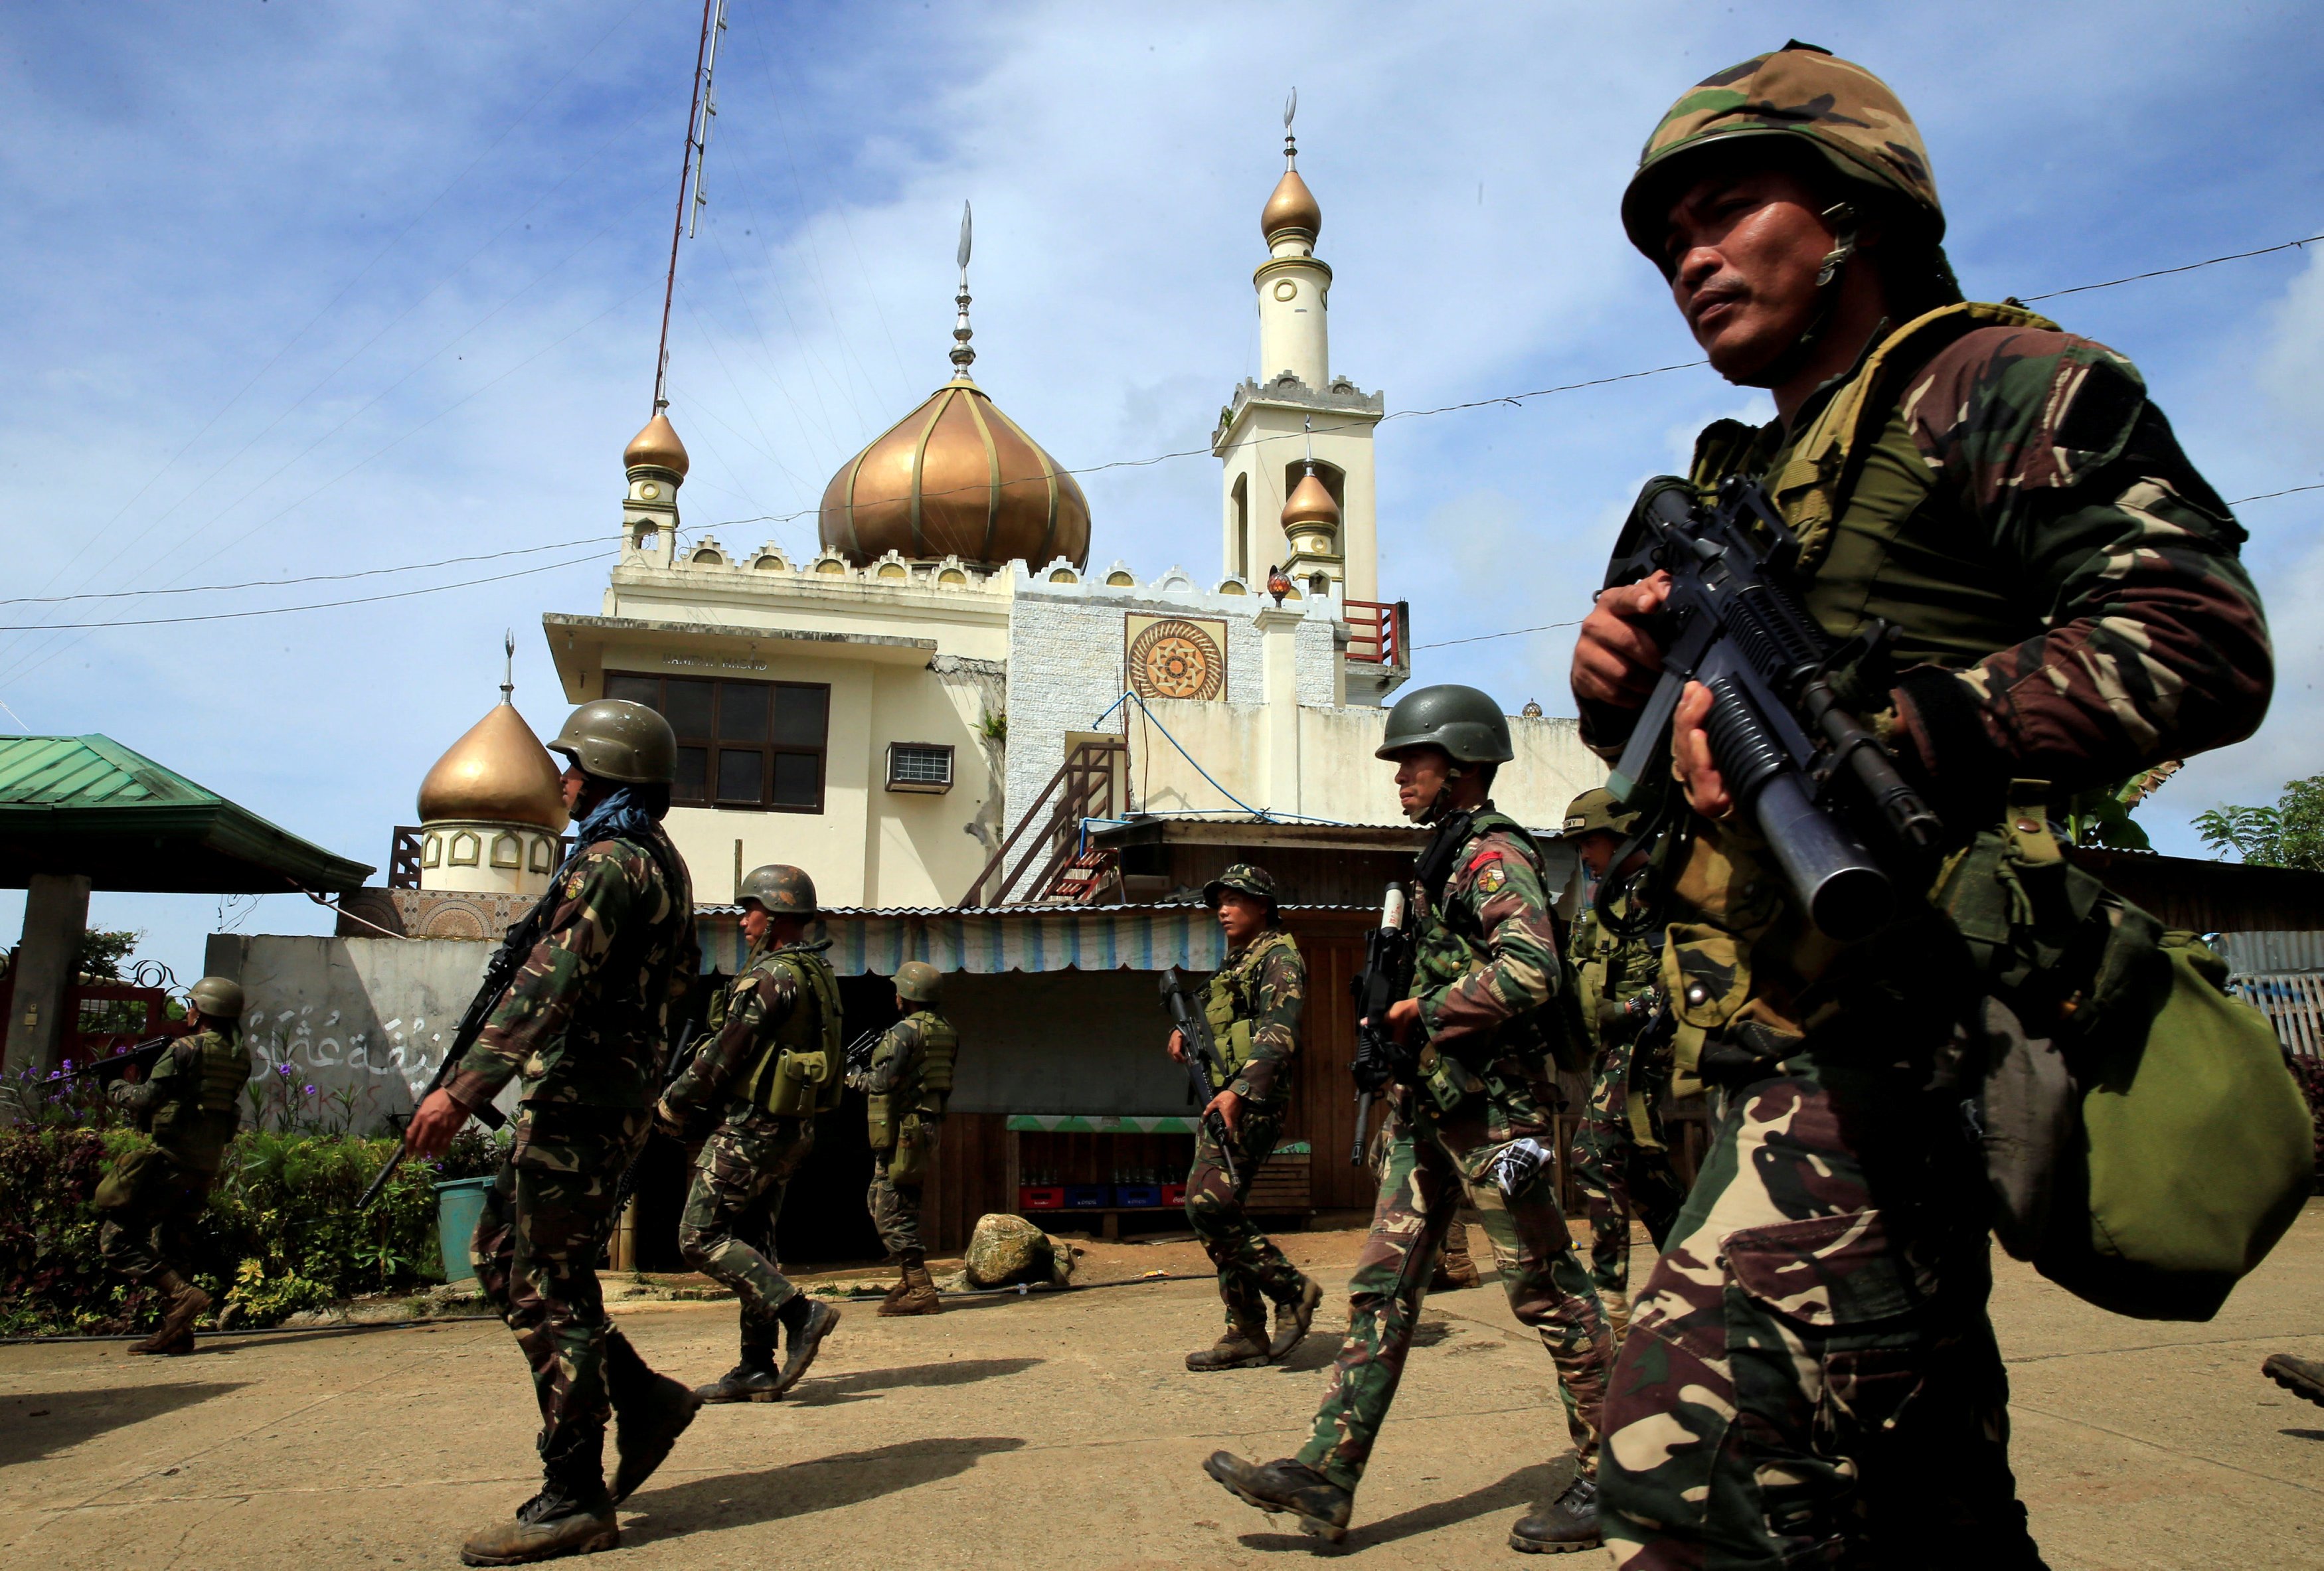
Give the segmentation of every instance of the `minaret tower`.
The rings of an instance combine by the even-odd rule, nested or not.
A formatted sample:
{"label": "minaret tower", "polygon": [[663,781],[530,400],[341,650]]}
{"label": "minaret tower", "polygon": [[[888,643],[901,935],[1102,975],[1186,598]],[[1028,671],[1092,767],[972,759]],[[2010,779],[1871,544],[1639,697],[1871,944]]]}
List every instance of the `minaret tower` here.
{"label": "minaret tower", "polygon": [[676,497],[690,467],[687,453],[666,414],[667,400],[657,398],[654,415],[626,448],[623,457],[628,487],[623,508],[622,564],[668,568],[673,565],[679,514]]}
{"label": "minaret tower", "polygon": [[1314,251],[1321,223],[1320,207],[1296,167],[1296,90],[1284,113],[1286,168],[1260,215],[1268,255],[1253,273],[1259,324],[1259,377],[1239,384],[1213,436],[1213,453],[1223,461],[1223,564],[1227,574],[1256,587],[1273,565],[1282,564],[1301,596],[1310,596],[1317,572],[1330,581],[1329,596],[1367,602],[1379,599],[1372,431],[1384,411],[1384,400],[1330,371],[1328,319],[1332,270]]}

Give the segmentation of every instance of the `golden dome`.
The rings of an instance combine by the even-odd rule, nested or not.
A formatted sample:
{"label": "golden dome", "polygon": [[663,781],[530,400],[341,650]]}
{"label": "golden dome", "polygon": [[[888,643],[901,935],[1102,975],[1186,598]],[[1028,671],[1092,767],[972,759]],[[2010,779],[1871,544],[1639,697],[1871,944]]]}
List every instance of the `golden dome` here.
{"label": "golden dome", "polygon": [[1310,469],[1293,490],[1282,513],[1282,526],[1286,534],[1304,525],[1323,525],[1336,530],[1341,522],[1341,511],[1322,479]]}
{"label": "golden dome", "polygon": [[560,770],[513,706],[504,700],[466,732],[431,768],[419,789],[418,811],[422,823],[459,820],[532,825],[560,834],[569,821],[560,786]]}
{"label": "golden dome", "polygon": [[1062,555],[1078,568],[1086,567],[1090,531],[1089,505],[1077,482],[993,403],[964,372],[863,449],[834,476],[821,501],[820,542],[861,567],[892,549],[904,558],[923,560],[954,556],[993,567],[1018,559],[1038,568]]}
{"label": "golden dome", "polygon": [[1295,167],[1287,168],[1268,201],[1261,216],[1262,236],[1271,242],[1279,232],[1289,230],[1303,231],[1312,239],[1320,233],[1320,206]]}
{"label": "golden dome", "polygon": [[630,443],[623,453],[625,469],[650,467],[667,471],[682,480],[689,467],[688,455],[666,414],[659,411]]}

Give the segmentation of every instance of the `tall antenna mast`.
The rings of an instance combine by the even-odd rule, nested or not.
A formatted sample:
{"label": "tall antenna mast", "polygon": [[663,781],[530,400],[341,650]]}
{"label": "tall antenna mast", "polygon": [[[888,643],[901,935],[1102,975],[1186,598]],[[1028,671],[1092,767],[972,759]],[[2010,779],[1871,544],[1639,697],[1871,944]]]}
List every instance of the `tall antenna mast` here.
{"label": "tall antenna mast", "polygon": [[698,208],[704,200],[699,185],[699,155],[706,146],[709,119],[715,112],[710,91],[710,68],[715,64],[715,39],[724,32],[724,0],[706,0],[688,118],[658,349],[653,405],[656,414],[667,408],[666,384],[668,337],[680,239],[689,232],[689,189],[692,207]]}

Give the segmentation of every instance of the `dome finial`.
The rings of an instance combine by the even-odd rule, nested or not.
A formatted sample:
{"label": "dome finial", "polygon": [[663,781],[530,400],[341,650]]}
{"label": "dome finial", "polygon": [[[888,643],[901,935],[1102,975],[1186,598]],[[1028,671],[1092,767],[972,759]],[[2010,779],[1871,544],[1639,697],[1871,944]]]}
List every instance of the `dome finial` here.
{"label": "dome finial", "polygon": [[970,343],[973,334],[969,314],[971,297],[968,288],[967,270],[972,250],[972,212],[970,203],[964,200],[956,258],[960,277],[956,297],[957,317],[953,334],[955,343],[949,355],[958,379],[968,379],[975,354]]}
{"label": "dome finial", "polygon": [[512,667],[514,644],[512,629],[504,630],[504,675],[501,688],[503,705],[512,707],[513,678]]}
{"label": "dome finial", "polygon": [[1297,150],[1293,128],[1297,101],[1296,87],[1286,99],[1284,112],[1286,170],[1262,211],[1262,235],[1272,245],[1277,236],[1288,232],[1301,236],[1310,244],[1320,231],[1320,207],[1296,169]]}
{"label": "dome finial", "polygon": [[1293,127],[1297,100],[1296,88],[1294,85],[1287,97],[1283,117],[1285,131],[1285,152],[1287,168],[1296,169],[1296,146]]}

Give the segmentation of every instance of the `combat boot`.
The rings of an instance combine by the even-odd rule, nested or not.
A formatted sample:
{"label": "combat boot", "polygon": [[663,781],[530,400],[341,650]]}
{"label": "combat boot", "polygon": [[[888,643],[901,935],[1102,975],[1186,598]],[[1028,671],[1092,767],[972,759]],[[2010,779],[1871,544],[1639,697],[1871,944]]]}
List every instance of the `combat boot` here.
{"label": "combat boot", "polygon": [[783,1388],[774,1363],[779,1324],[773,1317],[758,1317],[746,1307],[742,1317],[739,1363],[715,1382],[696,1388],[694,1394],[704,1405],[751,1401],[772,1401],[780,1397]]}
{"label": "combat boot", "polygon": [[1334,1544],[1344,1539],[1351,1512],[1353,1492],[1336,1484],[1308,1465],[1288,1458],[1263,1465],[1250,1463],[1226,1451],[1218,1451],[1204,1461],[1204,1471],[1243,1502],[1269,1513],[1294,1512],[1303,1531]]}
{"label": "combat boot", "polygon": [[1602,1541],[1598,1519],[1597,1486],[1594,1478],[1577,1475],[1555,1500],[1535,1508],[1513,1525],[1508,1541],[1511,1548],[1523,1553],[1552,1555],[1597,1547]]}
{"label": "combat boot", "polygon": [[1323,1289],[1311,1279],[1303,1278],[1300,1291],[1296,1298],[1278,1303],[1276,1308],[1274,1330],[1269,1347],[1269,1359],[1281,1360],[1303,1341],[1310,1330],[1316,1310],[1323,1297]]}
{"label": "combat boot", "polygon": [[886,1292],[876,1312],[884,1315],[892,1313],[891,1307],[910,1291],[912,1284],[908,1264],[899,1255],[899,1280]]}
{"label": "combat boot", "polygon": [[925,1255],[914,1250],[904,1254],[905,1290],[881,1304],[877,1312],[883,1317],[928,1315],[942,1312],[944,1306],[925,1265]]}
{"label": "combat boot", "polygon": [[611,1491],[611,1501],[616,1505],[635,1492],[666,1458],[706,1399],[679,1382],[651,1371],[617,1329],[608,1335],[607,1391],[616,1419],[615,1444],[618,1459]]}
{"label": "combat boot", "polygon": [[778,1395],[788,1391],[799,1382],[817,1354],[822,1341],[833,1332],[841,1317],[836,1307],[798,1294],[785,1303],[779,1314],[788,1336],[788,1354],[779,1378]]}
{"label": "combat boot", "polygon": [[2263,1372],[2281,1387],[2313,1403],[2324,1406],[2324,1363],[2280,1354],[2270,1355],[2263,1363]]}
{"label": "combat boot", "polygon": [[461,1561],[467,1566],[503,1566],[526,1563],[619,1548],[620,1532],[613,1503],[602,1486],[577,1497],[554,1483],[521,1508],[514,1522],[496,1524],[475,1535],[463,1545]]}
{"label": "combat boot", "polygon": [[1269,1363],[1270,1338],[1263,1321],[1251,1325],[1231,1325],[1212,1347],[1188,1354],[1184,1361],[1188,1371],[1196,1372],[1259,1367]]}
{"label": "combat boot", "polygon": [[173,1270],[163,1270],[158,1283],[171,1297],[160,1324],[151,1336],[129,1348],[130,1353],[143,1354],[181,1354],[193,1351],[192,1327],[195,1320],[211,1306],[209,1296]]}

